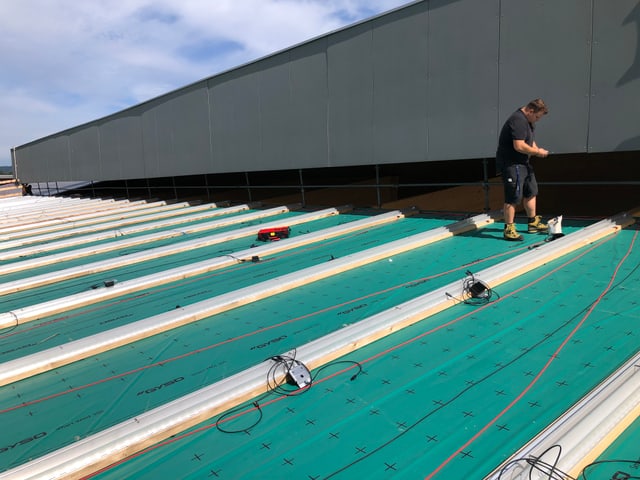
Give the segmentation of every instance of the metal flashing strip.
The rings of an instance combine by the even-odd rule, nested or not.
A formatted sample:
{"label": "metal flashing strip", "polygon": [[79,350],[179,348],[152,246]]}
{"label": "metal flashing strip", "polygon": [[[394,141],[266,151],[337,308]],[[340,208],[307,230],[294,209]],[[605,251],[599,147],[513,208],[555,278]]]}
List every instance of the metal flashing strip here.
{"label": "metal flashing strip", "polygon": [[[39,479],[80,478],[96,471],[227,410],[267,390],[267,374],[272,365],[267,361],[178,399],[4,473],[0,475],[0,479]],[[392,308],[309,343],[297,349],[296,358],[311,368],[315,368],[449,307],[457,303],[451,296],[464,296],[462,282],[456,282]],[[493,286],[513,278],[542,264],[620,230],[635,221],[628,214],[622,214],[568,235],[476,274]]]}
{"label": "metal flashing strip", "polygon": [[[110,230],[93,233],[97,230],[92,227],[84,227],[75,231],[69,229],[64,233],[70,235],[81,235],[57,241],[51,241],[59,237],[58,233],[49,234],[31,237],[28,243],[41,242],[49,242],[23,248],[0,252],[0,261],[23,257],[76,246],[140,233],[202,220],[241,212],[249,209],[248,205],[241,205],[222,209],[211,209],[207,211],[193,214],[191,208],[202,209],[197,207],[190,207],[186,211],[182,211],[177,218],[154,221],[148,223],[143,219],[137,219],[135,223],[140,223],[140,225],[118,228],[119,221],[109,226]],[[216,221],[214,224],[201,224],[183,227],[179,234],[191,233],[218,226]],[[0,249],[14,248],[21,245],[23,241],[0,243]],[[161,238],[166,238],[177,235],[171,231],[161,231],[156,234]],[[231,221],[228,219],[221,222]]]}
{"label": "metal flashing strip", "polygon": [[113,286],[80,293],[29,306],[0,314],[0,329],[35,320],[50,315],[106,300],[134,292],[209,272],[242,262],[250,261],[253,256],[264,256],[306,245],[315,242],[394,221],[404,217],[400,211],[390,212],[328,228],[317,232],[309,233],[237,252],[232,255],[222,256],[187,265],[182,266],[119,283]]}
{"label": "metal flashing strip", "polygon": [[[126,265],[130,265],[152,259],[175,254],[257,234],[258,229],[279,226],[283,222],[279,221],[246,227],[205,237],[130,254],[119,258],[90,263],[28,278],[0,284],[0,295],[11,293],[57,282],[63,280],[106,271]],[[71,258],[86,256],[105,251],[96,247],[90,247],[66,253],[19,262],[0,267],[0,274],[53,263]],[[337,209],[332,208],[293,217],[288,217],[286,221],[288,225],[295,225],[312,221],[339,213]],[[110,245],[118,243],[118,248],[130,245],[113,241]],[[145,236],[146,241],[150,241],[149,236]],[[274,209],[284,212],[286,209]],[[37,263],[42,260],[47,263]],[[247,216],[242,216],[245,220]]]}
{"label": "metal flashing strip", "polygon": [[[554,466],[554,478],[568,474],[572,478],[578,478],[582,470],[605,450],[619,434],[637,418],[640,413],[640,353],[638,353],[599,385],[563,415],[485,478],[487,480],[542,480],[549,477],[549,466],[538,471],[527,462],[543,462]],[[561,446],[563,455],[559,458],[547,459],[543,454],[556,445]],[[550,452],[549,457],[554,456],[554,452]]]}
{"label": "metal flashing strip", "polygon": [[182,203],[168,204],[165,202],[157,202],[149,203],[142,201],[130,202],[117,203],[111,208],[107,210],[95,210],[88,213],[80,213],[73,215],[61,216],[57,214],[52,214],[47,220],[41,220],[36,223],[22,225],[24,224],[3,225],[1,240],[16,238],[21,236],[30,235],[31,229],[50,229],[50,231],[66,228],[66,225],[76,222],[87,222],[86,224],[101,222],[101,217],[125,218],[129,216],[144,215],[146,211],[158,211],[166,209],[184,208],[186,202]]}
{"label": "metal flashing strip", "polygon": [[58,202],[51,202],[46,205],[38,205],[36,209],[30,208],[23,208],[11,209],[5,212],[0,213],[5,217],[1,223],[8,223],[15,224],[17,223],[24,224],[36,223],[40,220],[48,218],[53,214],[57,214],[71,212],[89,211],[99,209],[107,209],[111,208],[115,202],[114,200],[86,199],[62,199]]}
{"label": "metal flashing strip", "polygon": [[93,233],[97,231],[143,222],[148,222],[208,210],[212,210],[218,207],[214,204],[205,204],[192,206],[184,202],[168,208],[167,206],[148,208],[142,211],[139,206],[137,210],[119,213],[112,213],[116,208],[100,213],[101,217],[94,216],[83,220],[75,219],[66,219],[64,224],[60,221],[56,224],[52,224],[45,226],[38,224],[32,228],[26,228],[7,234],[3,231],[0,237],[0,248],[4,249],[17,247],[34,243],[53,240],[64,237],[86,233]]}
{"label": "metal flashing strip", "polygon": [[205,300],[179,309],[173,310],[90,336],[0,364],[0,385],[5,385],[130,343],[171,330],[219,313],[307,284],[314,282],[375,261],[418,248],[443,239],[493,223],[493,218],[485,214],[431,230],[350,255],[284,275]]}
{"label": "metal flashing strip", "polygon": [[[239,223],[261,219],[290,211],[285,207],[279,207],[245,215],[239,215],[226,219],[203,223],[189,229],[170,230],[156,233],[84,248],[12,263],[0,266],[0,275],[48,265],[77,258],[81,258],[150,242],[202,231],[214,229]],[[203,239],[199,239],[188,242],[182,242],[178,245],[153,249],[149,251],[162,251],[164,255],[171,254],[165,252],[173,249],[177,252],[192,248],[191,244],[197,244],[202,243]],[[256,228],[248,227],[234,232],[242,232],[237,236],[230,236],[230,233],[214,235],[214,237],[224,237],[214,243],[253,234]],[[8,292],[4,287],[12,282],[0,284],[0,295]],[[137,254],[127,255],[128,259],[137,258]],[[294,221],[288,219],[289,224]],[[329,209],[336,212],[335,209]],[[188,248],[180,248],[185,246]]]}

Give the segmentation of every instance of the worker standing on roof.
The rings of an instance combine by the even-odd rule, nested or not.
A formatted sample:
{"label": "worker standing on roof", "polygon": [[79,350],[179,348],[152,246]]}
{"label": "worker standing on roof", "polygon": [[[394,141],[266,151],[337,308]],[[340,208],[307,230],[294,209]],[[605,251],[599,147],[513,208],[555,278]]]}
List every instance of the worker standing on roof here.
{"label": "worker standing on roof", "polygon": [[533,168],[530,162],[530,156],[545,158],[550,153],[545,149],[538,146],[535,140],[535,123],[544,115],[548,113],[548,109],[542,99],[535,99],[517,110],[507,119],[500,132],[496,157],[496,164],[498,172],[502,174],[504,189],[504,219],[505,225],[503,235],[506,240],[515,241],[520,241],[524,239],[517,231],[515,225],[515,213],[517,207],[521,202],[528,217],[528,233],[546,232],[549,228],[541,220],[541,216],[536,213],[536,197],[538,193],[538,187]]}

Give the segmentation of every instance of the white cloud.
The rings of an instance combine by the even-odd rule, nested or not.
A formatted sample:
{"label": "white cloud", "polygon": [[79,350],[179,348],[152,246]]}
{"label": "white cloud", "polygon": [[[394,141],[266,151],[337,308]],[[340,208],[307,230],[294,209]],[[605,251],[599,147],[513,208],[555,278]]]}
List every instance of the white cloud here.
{"label": "white cloud", "polygon": [[109,114],[169,91],[334,30],[351,23],[411,2],[407,0],[113,0],[88,1],[68,0],[21,0],[0,2],[0,60],[2,67],[0,84],[0,164],[10,164],[9,148]]}

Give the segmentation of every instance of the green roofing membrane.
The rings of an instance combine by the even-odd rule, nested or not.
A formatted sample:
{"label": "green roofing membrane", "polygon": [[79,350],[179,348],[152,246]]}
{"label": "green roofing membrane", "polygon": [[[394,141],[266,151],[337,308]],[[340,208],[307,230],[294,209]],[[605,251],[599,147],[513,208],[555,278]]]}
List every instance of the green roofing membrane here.
{"label": "green roofing membrane", "polygon": [[[309,389],[295,396],[267,395],[257,400],[260,410],[252,402],[224,417],[215,418],[151,448],[144,453],[100,474],[99,478],[153,478],[164,473],[185,478],[361,478],[482,478],[515,450],[561,414],[619,364],[638,350],[637,248],[622,261],[627,248],[635,247],[636,232],[625,232],[594,245],[500,287],[500,299],[483,307],[459,305],[340,359],[361,364],[364,372],[351,381],[356,365],[341,363],[322,371]],[[222,429],[238,433],[223,433],[215,423],[222,418]]]}
{"label": "green roofing membrane", "polygon": [[[313,385],[303,389],[290,386],[261,394],[97,473],[93,478],[483,478],[597,385],[605,377],[640,350],[637,229],[631,227],[562,256],[494,288],[489,304],[458,304],[313,370]],[[404,252],[254,301],[176,328],[0,387],[1,444],[0,463],[4,471],[81,440],[279,355],[451,283],[544,245],[544,235],[527,235],[524,243],[503,242],[501,223],[488,226]],[[287,275],[453,223],[453,218],[414,216],[262,257],[258,262],[245,262],[46,317],[0,332],[0,362],[7,362],[111,329],[223,296],[227,293],[275,283]],[[217,245],[212,250],[179,254],[108,273],[122,281],[199,260],[232,254],[256,243],[253,237]],[[15,308],[84,290],[105,277],[88,276],[3,297]],[[345,213],[292,228],[292,237],[355,221],[363,216]],[[565,222],[564,233],[579,232],[588,222]]]}

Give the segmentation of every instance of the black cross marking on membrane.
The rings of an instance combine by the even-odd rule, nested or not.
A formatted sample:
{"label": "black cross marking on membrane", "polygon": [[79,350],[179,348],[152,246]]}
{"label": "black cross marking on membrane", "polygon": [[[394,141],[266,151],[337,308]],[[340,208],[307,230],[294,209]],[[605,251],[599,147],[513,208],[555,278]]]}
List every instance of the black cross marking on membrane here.
{"label": "black cross marking on membrane", "polygon": [[404,391],[407,393],[410,394],[415,394],[415,390],[413,389],[408,389]]}
{"label": "black cross marking on membrane", "polygon": [[467,359],[470,360],[476,359],[475,355],[467,355]]}
{"label": "black cross marking on membrane", "polygon": [[464,457],[474,458],[470,451],[464,452],[466,451],[462,451],[461,450],[460,455]]}
{"label": "black cross marking on membrane", "polygon": [[496,390],[495,392],[497,396],[502,396],[506,395],[505,391],[503,390]]}
{"label": "black cross marking on membrane", "polygon": [[614,347],[613,346],[610,346],[603,348],[607,351],[613,351],[614,349]]}
{"label": "black cross marking on membrane", "polygon": [[469,412],[463,411],[463,416],[466,417],[474,417],[473,412]]}
{"label": "black cross marking on membrane", "polygon": [[191,458],[192,462],[194,460],[202,461],[202,456],[203,458],[204,454],[195,454],[194,452],[194,455],[192,459]]}
{"label": "black cross marking on membrane", "polygon": [[354,447],[356,448],[356,453],[359,453],[366,454],[366,447],[361,447],[363,448],[358,447]]}
{"label": "black cross marking on membrane", "polygon": [[534,375],[532,371],[530,370],[526,372],[524,372],[525,377],[526,376],[532,376]]}
{"label": "black cross marking on membrane", "polygon": [[560,386],[568,386],[568,382],[567,384],[566,380],[564,380],[560,382],[556,382],[557,385]]}
{"label": "black cross marking on membrane", "polygon": [[443,401],[439,400],[435,400],[432,402],[436,405],[440,406],[444,406],[446,404]]}
{"label": "black cross marking on membrane", "polygon": [[583,363],[583,367],[594,367],[594,365],[590,362],[586,362],[588,363]]}
{"label": "black cross marking on membrane", "polygon": [[446,371],[441,371],[437,374],[440,376],[447,376],[447,375]]}
{"label": "black cross marking on membrane", "polygon": [[501,431],[509,431],[509,427],[508,429],[507,425],[496,425],[497,428]]}
{"label": "black cross marking on membrane", "polygon": [[295,409],[288,407],[287,408],[287,413],[295,413]]}
{"label": "black cross marking on membrane", "polygon": [[350,404],[354,404],[356,403],[354,398],[347,398],[346,401],[346,403]]}
{"label": "black cross marking on membrane", "polygon": [[528,402],[530,407],[539,407],[541,406],[538,401],[534,401],[536,402]]}
{"label": "black cross marking on membrane", "polygon": [[329,432],[329,435],[331,439],[339,439],[339,432],[337,433],[333,433]]}
{"label": "black cross marking on membrane", "polygon": [[316,420],[307,419],[306,422],[307,425],[315,425]]}
{"label": "black cross marking on membrane", "polygon": [[382,382],[382,383],[386,385],[390,385],[391,383],[391,381],[387,379],[383,379]]}
{"label": "black cross marking on membrane", "polygon": [[293,463],[294,459],[290,459],[284,458],[283,460],[283,464],[281,465],[289,465],[293,466]]}
{"label": "black cross marking on membrane", "polygon": [[433,442],[437,442],[437,436],[435,435],[432,436],[428,435],[426,436],[428,443]]}
{"label": "black cross marking on membrane", "polygon": [[214,471],[216,470],[210,470],[209,477],[219,477],[220,470]]}
{"label": "black cross marking on membrane", "polygon": [[406,428],[407,426],[406,422],[396,422],[397,427],[402,428]]}
{"label": "black cross marking on membrane", "polygon": [[369,414],[372,415],[379,415],[380,413],[379,409],[373,409],[371,410],[370,410]]}
{"label": "black cross marking on membrane", "polygon": [[389,464],[385,462],[384,461],[385,465],[385,471],[391,470],[396,471],[398,470],[395,468],[396,464],[397,463]]}
{"label": "black cross marking on membrane", "polygon": [[325,392],[328,393],[332,393],[335,391],[332,389],[327,387],[326,389],[325,387]]}
{"label": "black cross marking on membrane", "polygon": [[414,367],[421,367],[424,365],[421,363],[414,363],[414,365],[413,363]]}
{"label": "black cross marking on membrane", "polygon": [[270,450],[270,447],[271,443],[264,443],[263,441],[261,448],[261,449],[265,449]]}
{"label": "black cross marking on membrane", "polygon": [[470,386],[475,384],[475,381],[473,380],[467,380],[464,382],[468,385],[470,385]]}

